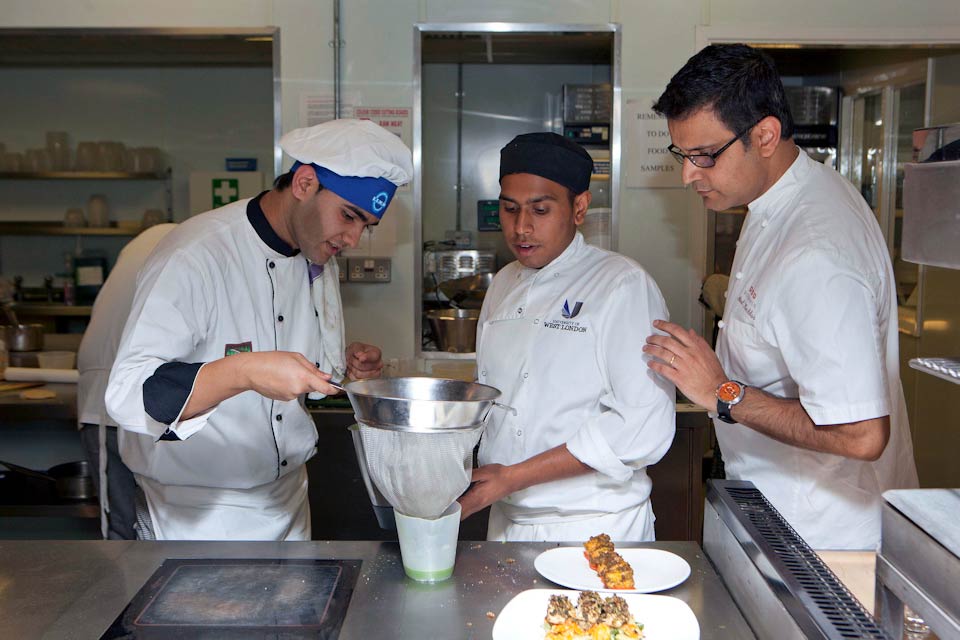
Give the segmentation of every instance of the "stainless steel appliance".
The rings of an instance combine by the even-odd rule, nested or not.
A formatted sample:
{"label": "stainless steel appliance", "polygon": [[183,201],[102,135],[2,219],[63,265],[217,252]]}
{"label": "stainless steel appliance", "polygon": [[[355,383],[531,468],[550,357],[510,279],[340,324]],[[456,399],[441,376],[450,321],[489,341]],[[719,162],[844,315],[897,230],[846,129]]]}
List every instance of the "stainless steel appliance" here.
{"label": "stainless steel appliance", "polygon": [[781,640],[866,638],[889,639],[878,624],[812,549],[799,536],[750,481],[710,480],[708,484],[704,521],[703,548],[723,579],[738,606],[757,637]]}
{"label": "stainless steel appliance", "polygon": [[960,156],[960,123],[943,126],[918,129],[913,134],[914,163],[906,163],[904,176],[902,256],[904,260],[921,265],[916,293],[912,295],[910,311],[915,314],[914,331],[910,336],[901,335],[901,372],[911,415],[911,427],[921,487],[960,487],[960,470],[955,463],[954,454],[960,447],[960,387],[960,300],[957,294],[960,289],[960,159],[949,159]]}
{"label": "stainless steel appliance", "polygon": [[494,273],[496,269],[496,252],[491,250],[463,249],[455,250],[424,251],[424,273],[428,283],[435,287],[441,283],[450,280],[487,273]]}
{"label": "stainless steel appliance", "polygon": [[941,640],[960,638],[960,591],[956,588],[960,580],[960,530],[956,525],[956,518],[960,511],[960,489],[891,490],[884,494],[881,546],[877,557],[876,594],[878,617],[887,633],[896,638],[901,637],[904,626],[904,603],[917,613]]}
{"label": "stainless steel appliance", "polygon": [[452,353],[471,353],[475,351],[477,327],[480,311],[476,309],[441,309],[426,311],[426,316],[437,339],[439,350]]}

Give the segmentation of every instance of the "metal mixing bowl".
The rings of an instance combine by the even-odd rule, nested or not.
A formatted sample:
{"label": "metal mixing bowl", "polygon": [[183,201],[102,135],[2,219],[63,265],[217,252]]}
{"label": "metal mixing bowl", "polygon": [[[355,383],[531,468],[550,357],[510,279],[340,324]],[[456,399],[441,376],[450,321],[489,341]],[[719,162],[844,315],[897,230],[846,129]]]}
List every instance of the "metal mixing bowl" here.
{"label": "metal mixing bowl", "polygon": [[474,429],[482,425],[490,409],[501,394],[500,390],[487,385],[450,379],[423,377],[397,377],[355,381],[347,384],[345,388],[359,422],[370,426],[401,431],[428,432],[441,430]]}

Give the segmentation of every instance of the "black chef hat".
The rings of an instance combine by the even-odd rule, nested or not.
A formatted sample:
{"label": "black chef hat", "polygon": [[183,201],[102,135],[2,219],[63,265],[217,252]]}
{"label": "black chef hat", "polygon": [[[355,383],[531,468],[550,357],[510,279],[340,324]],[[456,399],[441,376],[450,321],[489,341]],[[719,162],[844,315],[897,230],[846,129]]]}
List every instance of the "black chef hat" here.
{"label": "black chef hat", "polygon": [[576,195],[588,190],[593,167],[593,159],[582,146],[555,133],[539,132],[518,135],[501,150],[500,179],[507,175],[517,173],[528,173],[548,179],[569,188]]}

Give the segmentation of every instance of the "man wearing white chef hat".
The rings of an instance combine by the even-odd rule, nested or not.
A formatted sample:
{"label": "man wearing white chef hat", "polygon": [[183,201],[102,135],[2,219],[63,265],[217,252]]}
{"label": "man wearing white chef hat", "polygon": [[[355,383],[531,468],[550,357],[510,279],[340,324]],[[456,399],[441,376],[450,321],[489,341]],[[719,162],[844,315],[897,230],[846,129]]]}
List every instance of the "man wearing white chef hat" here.
{"label": "man wearing white chef hat", "polygon": [[106,394],[108,411],[126,431],[121,452],[143,493],[138,534],[163,539],[310,540],[310,523],[305,462],[316,453],[317,431],[302,402],[306,393],[334,394],[330,379],[377,377],[382,367],[380,350],[357,342],[346,347],[336,261],[329,258],[358,243],[364,229],[377,224],[386,211],[397,187],[411,180],[411,154],[399,138],[369,121],[338,120],[286,133],[279,146],[296,161],[270,191],[191,218],[165,237],[139,274],[136,294]]}
{"label": "man wearing white chef hat", "polygon": [[[515,408],[517,413],[491,412],[479,451],[480,467],[473,472],[473,486],[460,499],[463,518],[491,504],[487,537],[491,540],[572,541],[606,532],[613,540],[648,541],[654,539],[654,518],[650,503],[651,481],[645,469],[666,454],[675,433],[675,394],[673,385],[651,372],[637,375],[636,364],[643,361],[644,338],[654,319],[667,315],[666,305],[654,280],[632,259],[588,245],[578,231],[591,201],[589,186],[594,162],[580,145],[554,133],[520,134],[500,151],[500,219],[506,242],[517,259],[498,272],[485,297],[477,328],[478,380],[502,390],[501,402]],[[624,322],[637,330],[624,330]]]}
{"label": "man wearing white chef hat", "polygon": [[717,414],[714,424],[729,478],[752,481],[799,534],[815,549],[874,549],[880,537],[880,494],[887,489],[917,487],[917,478],[899,372],[896,294],[889,252],[874,215],[855,188],[832,169],[810,159],[792,140],[793,121],[779,76],[768,55],[745,45],[714,45],[695,55],[673,78],[653,108],[666,117],[672,140],[669,150],[681,164],[684,184],[693,186],[710,210],[748,204],[749,211],[739,238],[715,354],[700,336],[673,323],[658,322],[656,327],[670,334],[649,336],[647,351],[656,358],[649,367],[673,381],[687,397]]}

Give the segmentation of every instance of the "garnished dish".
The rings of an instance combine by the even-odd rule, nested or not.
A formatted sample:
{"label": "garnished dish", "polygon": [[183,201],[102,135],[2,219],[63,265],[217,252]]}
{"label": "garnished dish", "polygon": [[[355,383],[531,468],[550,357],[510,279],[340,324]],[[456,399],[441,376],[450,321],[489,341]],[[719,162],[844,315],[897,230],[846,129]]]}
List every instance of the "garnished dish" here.
{"label": "garnished dish", "polygon": [[643,625],[637,624],[626,601],[619,596],[614,595],[604,598],[594,591],[582,591],[575,607],[566,595],[550,595],[544,625],[546,633],[545,640],[623,640],[643,638]]}
{"label": "garnished dish", "polygon": [[585,550],[584,554],[592,570],[596,571],[606,589],[622,589],[631,590],[635,588],[634,581],[633,569],[627,561],[615,551],[614,545],[607,534],[603,533],[592,537],[584,543]]}

